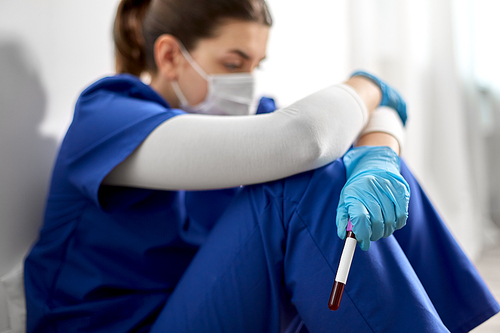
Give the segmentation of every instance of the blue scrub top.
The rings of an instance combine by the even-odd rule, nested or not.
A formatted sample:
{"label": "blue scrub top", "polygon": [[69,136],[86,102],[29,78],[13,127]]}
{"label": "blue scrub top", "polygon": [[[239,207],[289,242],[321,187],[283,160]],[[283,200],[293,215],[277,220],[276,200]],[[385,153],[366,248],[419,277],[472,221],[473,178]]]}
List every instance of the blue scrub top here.
{"label": "blue scrub top", "polygon": [[[81,317],[83,327],[104,327],[110,322],[121,322],[123,332],[154,320],[156,314],[162,307],[212,226],[238,189],[219,190],[216,200],[212,191],[199,192],[163,191],[100,185],[106,175],[129,156],[160,123],[185,112],[170,107],[164,99],[135,76],[125,74],[101,79],[83,91],[76,104],[74,118],[63,141],[54,167],[44,220],[39,239],[26,259],[25,268],[25,282],[28,316],[28,331],[54,332],[52,321],[63,328],[65,319],[75,314]],[[259,108],[259,114],[275,109],[273,100],[264,99]],[[75,321],[68,321],[67,332],[71,331]],[[112,315],[107,309],[114,309]]]}

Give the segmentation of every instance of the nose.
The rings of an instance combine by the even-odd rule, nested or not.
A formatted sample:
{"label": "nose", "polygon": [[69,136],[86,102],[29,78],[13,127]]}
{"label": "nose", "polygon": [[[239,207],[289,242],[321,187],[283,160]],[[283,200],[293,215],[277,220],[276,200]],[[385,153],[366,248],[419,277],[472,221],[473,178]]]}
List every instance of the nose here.
{"label": "nose", "polygon": [[252,62],[249,66],[248,71],[249,73],[253,73],[255,69],[259,68],[260,62]]}

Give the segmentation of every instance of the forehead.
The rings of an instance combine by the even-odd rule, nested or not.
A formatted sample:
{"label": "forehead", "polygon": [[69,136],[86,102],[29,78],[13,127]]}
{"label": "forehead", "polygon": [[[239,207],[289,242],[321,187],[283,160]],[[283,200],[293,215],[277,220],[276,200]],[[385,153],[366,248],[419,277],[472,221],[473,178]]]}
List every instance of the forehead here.
{"label": "forehead", "polygon": [[264,24],[253,22],[234,20],[226,20],[217,28],[215,36],[211,38],[201,39],[193,51],[193,53],[204,53],[221,54],[233,50],[240,50],[251,57],[260,59],[264,58],[266,54],[267,42],[270,28]]}

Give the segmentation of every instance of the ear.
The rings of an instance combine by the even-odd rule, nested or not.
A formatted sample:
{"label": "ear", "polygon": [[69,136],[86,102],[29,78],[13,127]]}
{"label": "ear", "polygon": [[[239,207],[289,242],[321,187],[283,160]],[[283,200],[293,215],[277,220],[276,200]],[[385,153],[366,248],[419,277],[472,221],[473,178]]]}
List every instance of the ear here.
{"label": "ear", "polygon": [[165,34],[158,37],[155,43],[154,48],[154,55],[157,68],[159,73],[163,75],[167,80],[172,81],[177,80],[179,75],[180,69],[184,62],[184,59],[180,50],[179,44],[174,36],[167,34]]}

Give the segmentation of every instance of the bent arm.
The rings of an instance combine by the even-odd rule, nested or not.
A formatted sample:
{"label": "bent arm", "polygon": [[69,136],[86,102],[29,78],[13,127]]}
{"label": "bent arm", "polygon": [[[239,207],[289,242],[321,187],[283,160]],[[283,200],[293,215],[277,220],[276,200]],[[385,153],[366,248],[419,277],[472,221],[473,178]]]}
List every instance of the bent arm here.
{"label": "bent arm", "polygon": [[216,189],[264,182],[282,178],[322,166],[342,156],[354,141],[367,121],[368,113],[367,106],[375,108],[365,100],[373,98],[365,94],[366,90],[344,84],[331,86],[271,114],[243,117],[192,115],[184,115],[175,117],[158,126],[141,145],[138,149],[112,171],[105,180],[104,184],[168,190],[188,189],[192,190]]}

